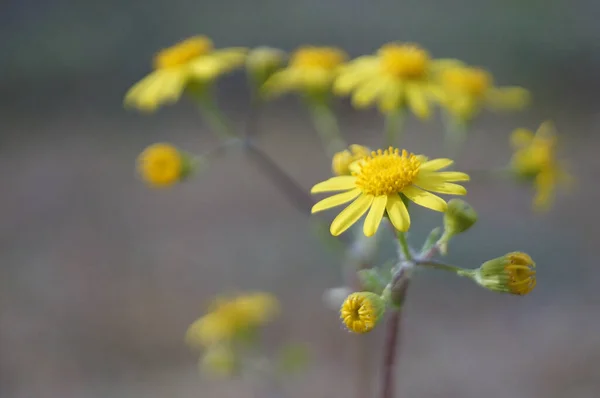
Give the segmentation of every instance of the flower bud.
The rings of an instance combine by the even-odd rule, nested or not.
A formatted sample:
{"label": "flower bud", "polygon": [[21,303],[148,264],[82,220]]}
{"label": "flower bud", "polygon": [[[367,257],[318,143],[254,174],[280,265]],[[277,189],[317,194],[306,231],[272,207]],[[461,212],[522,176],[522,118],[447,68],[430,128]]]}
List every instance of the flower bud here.
{"label": "flower bud", "polygon": [[474,271],[473,278],[480,285],[490,290],[505,293],[509,293],[517,295],[525,295],[531,292],[536,286],[536,278],[535,263],[529,255],[521,252],[512,252],[501,257],[490,260],[481,265],[478,269]]}
{"label": "flower bud", "polygon": [[377,294],[369,292],[357,292],[349,295],[341,306],[340,313],[340,317],[345,325],[350,331],[361,334],[366,333],[371,331],[383,317],[385,310],[385,301]]}
{"label": "flower bud", "polygon": [[149,185],[156,188],[161,188],[170,186],[180,181],[188,176],[191,169],[191,159],[189,155],[181,151],[171,144],[165,143],[157,143],[148,147],[138,156],[137,163],[138,172],[143,180]]}
{"label": "flower bud", "polygon": [[466,201],[459,199],[452,199],[448,202],[448,206],[444,216],[444,232],[439,242],[440,251],[443,255],[447,253],[447,246],[450,239],[456,235],[465,232],[476,223],[478,217],[475,211]]}
{"label": "flower bud", "polygon": [[339,152],[335,153],[332,160],[332,170],[334,174],[338,176],[347,175],[351,175],[350,165],[356,161],[361,159],[370,154],[370,149],[364,146],[354,144],[349,146],[349,149]]}

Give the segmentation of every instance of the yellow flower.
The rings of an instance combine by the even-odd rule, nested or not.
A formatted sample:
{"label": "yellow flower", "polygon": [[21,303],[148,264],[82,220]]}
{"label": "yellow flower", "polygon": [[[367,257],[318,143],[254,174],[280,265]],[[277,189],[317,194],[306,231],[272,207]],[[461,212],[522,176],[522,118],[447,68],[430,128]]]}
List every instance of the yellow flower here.
{"label": "yellow flower", "polygon": [[190,83],[205,83],[215,80],[218,76],[244,65],[246,49],[240,48],[231,48],[219,50],[214,50],[212,41],[204,36],[197,36],[185,40],[169,48],[160,51],[154,58],[154,71],[130,88],[125,97],[125,104],[149,112],[156,110],[162,104],[176,102]]}
{"label": "yellow flower", "polygon": [[340,317],[343,322],[350,331],[360,334],[370,332],[377,324],[382,317],[385,311],[385,303],[381,297],[371,292],[357,292],[349,295],[341,306],[340,313]]}
{"label": "yellow flower", "polygon": [[533,205],[536,210],[545,210],[550,206],[556,186],[560,184],[568,184],[572,182],[572,178],[565,170],[563,165],[557,158],[556,152],[557,140],[553,124],[547,120],[541,125],[536,133],[523,129],[516,129],[511,136],[511,142],[514,152],[511,162],[511,169],[515,175],[525,180],[533,179],[536,192]]}
{"label": "yellow flower", "polygon": [[320,93],[328,91],[341,66],[347,58],[346,54],[343,50],[332,47],[326,47],[304,46],[296,50],[292,55],[288,66],[282,70],[275,73],[268,79],[263,87],[263,93],[268,96],[274,96],[282,94],[289,91],[298,91],[311,93],[315,92]]}
{"label": "yellow flower", "polygon": [[528,91],[519,87],[494,87],[493,78],[485,69],[463,66],[455,66],[441,72],[440,77],[443,89],[439,100],[455,118],[465,121],[471,120],[484,105],[499,110],[521,109],[528,105],[530,98]]}
{"label": "yellow flower", "polygon": [[407,231],[410,226],[410,217],[402,196],[422,206],[441,212],[446,211],[447,205],[445,200],[427,191],[445,194],[460,195],[466,194],[466,189],[462,186],[451,182],[469,181],[469,175],[460,172],[438,171],[451,165],[453,161],[449,159],[440,159],[428,160],[424,155],[416,155],[390,147],[384,151],[380,150],[351,165],[352,175],[333,177],[314,186],[310,193],[345,191],[322,200],[313,206],[312,213],[332,208],[353,201],[333,221],[330,228],[332,235],[336,236],[342,233],[355,223],[369,210],[364,223],[363,231],[366,236],[374,235],[386,211],[394,227],[400,231]]}
{"label": "yellow flower", "polygon": [[285,52],[274,48],[266,47],[259,47],[249,51],[246,62],[246,68],[251,76],[255,81],[256,83],[261,84],[276,71],[280,69],[284,63],[286,58]]}
{"label": "yellow flower", "polygon": [[232,341],[242,333],[249,330],[254,329],[268,322],[279,310],[279,304],[275,297],[266,293],[251,293],[235,297],[219,298],[213,302],[208,313],[193,323],[188,329],[185,340],[191,345],[205,347],[219,343]]}
{"label": "yellow flower", "polygon": [[407,105],[416,116],[425,119],[430,115],[430,102],[438,97],[441,87],[435,78],[439,72],[459,63],[453,60],[432,60],[428,52],[417,45],[409,44],[388,43],[379,49],[377,55],[363,56],[350,62],[340,73],[334,84],[334,92],[340,95],[352,94],[352,104],[358,108],[364,108],[378,101],[380,110],[384,113],[394,112]]}
{"label": "yellow flower", "polygon": [[332,170],[334,174],[339,176],[344,175],[351,175],[350,166],[352,163],[365,157],[369,155],[371,151],[369,148],[359,145],[354,144],[350,145],[349,149],[335,153],[332,160]]}
{"label": "yellow flower", "polygon": [[146,148],[138,157],[138,170],[143,180],[153,187],[161,188],[170,186],[182,180],[185,176],[188,162],[184,155],[173,145],[165,143],[157,143]]}
{"label": "yellow flower", "polygon": [[531,292],[536,286],[536,278],[535,263],[529,255],[519,252],[512,252],[504,256],[485,262],[480,268],[476,270],[473,277],[475,281],[484,287],[493,291],[515,294],[516,295],[525,295]]}

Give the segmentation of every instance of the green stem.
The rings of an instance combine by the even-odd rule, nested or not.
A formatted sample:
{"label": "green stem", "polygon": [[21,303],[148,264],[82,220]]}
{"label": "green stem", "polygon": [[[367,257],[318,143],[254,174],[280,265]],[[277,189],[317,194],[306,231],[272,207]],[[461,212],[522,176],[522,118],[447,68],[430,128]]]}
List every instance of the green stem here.
{"label": "green stem", "polygon": [[325,100],[308,100],[308,104],[312,120],[319,135],[328,156],[332,158],[335,153],[346,149],[347,145],[343,139],[340,132],[337,118]]}
{"label": "green stem", "polygon": [[412,256],[410,248],[406,238],[406,233],[404,232],[398,231],[397,236],[400,247],[400,248],[405,259],[410,261],[412,260]]}
{"label": "green stem", "polygon": [[215,134],[223,141],[228,140],[237,136],[234,131],[225,115],[223,114],[214,100],[214,96],[208,90],[196,96],[202,115]]}
{"label": "green stem", "polygon": [[467,131],[468,127],[467,122],[462,122],[452,115],[446,114],[444,120],[444,124],[446,132],[446,144],[449,155],[449,157],[454,158],[459,156],[466,140],[467,136]]}
{"label": "green stem", "polygon": [[418,260],[414,263],[419,266],[425,266],[446,271],[453,272],[460,276],[473,277],[473,270],[466,269],[435,261],[431,260]]}
{"label": "green stem", "polygon": [[385,119],[385,125],[384,129],[385,139],[385,148],[390,146],[395,147],[402,136],[405,120],[405,116],[403,110],[398,110],[398,111],[388,114]]}

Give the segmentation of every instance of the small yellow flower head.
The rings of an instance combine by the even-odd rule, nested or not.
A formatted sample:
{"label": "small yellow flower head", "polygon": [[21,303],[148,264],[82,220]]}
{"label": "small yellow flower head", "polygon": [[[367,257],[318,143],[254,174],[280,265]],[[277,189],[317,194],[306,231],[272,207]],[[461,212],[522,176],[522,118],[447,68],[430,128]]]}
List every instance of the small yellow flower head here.
{"label": "small yellow flower head", "polygon": [[349,295],[341,306],[340,313],[340,318],[348,329],[353,332],[361,334],[369,332],[374,329],[377,324],[382,318],[385,311],[385,303],[383,299],[376,294],[369,292],[357,292]]}
{"label": "small yellow flower head", "polygon": [[238,360],[234,352],[229,345],[218,344],[216,345],[210,346],[202,356],[200,366],[202,371],[217,377],[231,377],[235,372],[238,365]]}
{"label": "small yellow flower head", "polygon": [[369,148],[359,145],[354,144],[350,145],[349,149],[335,153],[332,160],[332,170],[334,174],[338,176],[345,175],[351,175],[350,165],[356,161],[368,156],[371,151]]}
{"label": "small yellow flower head", "polygon": [[296,50],[291,56],[290,61],[288,66],[282,70],[275,73],[268,79],[263,87],[263,93],[268,96],[274,96],[291,91],[298,91],[306,93],[322,93],[328,91],[341,66],[347,60],[347,54],[340,49],[332,47],[326,47],[304,46]]}
{"label": "small yellow flower head", "polygon": [[171,47],[160,51],[155,55],[154,62],[154,69],[164,69],[175,68],[186,64],[196,58],[209,53],[214,49],[213,44],[211,40],[205,36],[194,36],[196,37],[189,38]]}
{"label": "small yellow flower head", "polygon": [[143,180],[152,187],[159,188],[169,187],[182,180],[187,174],[189,170],[189,162],[186,156],[171,144],[165,143],[157,143],[146,148],[138,157],[138,171]]}
{"label": "small yellow flower head", "polygon": [[476,115],[481,108],[486,106],[498,110],[519,110],[524,108],[530,103],[530,96],[527,90],[519,87],[495,87],[492,75],[487,71],[481,68],[458,65],[444,70],[439,74],[443,90],[440,94],[440,101],[453,116],[463,121],[469,121]]}
{"label": "small yellow flower head", "polygon": [[454,163],[449,159],[440,159],[428,160],[424,155],[416,155],[390,147],[386,151],[379,150],[350,165],[352,175],[337,176],[315,185],[310,193],[317,193],[343,191],[343,192],[322,200],[313,206],[312,213],[329,209],[353,201],[333,221],[330,228],[332,235],[336,236],[342,233],[355,223],[368,211],[362,230],[367,237],[374,235],[385,213],[398,231],[407,231],[410,226],[410,217],[402,196],[424,207],[437,211],[445,212],[448,206],[443,199],[431,192],[456,195],[466,195],[466,188],[453,182],[469,181],[469,175],[459,172],[439,171]]}
{"label": "small yellow flower head", "polygon": [[536,278],[535,263],[529,255],[521,252],[512,252],[504,256],[485,262],[480,268],[475,271],[474,280],[479,284],[489,290],[517,295],[525,295],[531,292],[536,286]]}
{"label": "small yellow flower head", "polygon": [[258,47],[258,48],[251,50],[248,55],[246,62],[246,67],[250,76],[251,76],[258,85],[262,85],[273,73],[281,68],[286,58],[286,53],[278,49],[267,47]]}
{"label": "small yellow flower head", "polygon": [[204,88],[208,84],[221,75],[240,67],[244,64],[247,50],[243,48],[232,48],[215,50],[211,40],[204,36],[197,36],[185,40],[169,48],[159,51],[155,56],[153,62],[154,71],[132,86],[125,95],[125,105],[134,107],[142,111],[150,112],[155,111],[160,105],[177,102],[185,90],[192,87]]}
{"label": "small yellow flower head", "polygon": [[510,163],[510,167],[516,177],[526,181],[533,181],[536,191],[534,199],[534,209],[539,210],[545,210],[549,208],[557,185],[562,184],[567,185],[572,182],[572,177],[565,171],[563,164],[557,159],[557,138],[553,124],[548,121],[543,123],[535,134],[527,129],[516,129],[511,136],[511,143],[514,153]]}
{"label": "small yellow flower head", "polygon": [[429,118],[431,111],[430,103],[437,100],[443,91],[441,85],[436,78],[437,74],[441,71],[458,64],[455,60],[433,60],[426,50],[414,44],[388,43],[380,48],[375,55],[363,56],[352,61],[342,69],[334,84],[334,92],[339,95],[351,95],[353,105],[357,108],[365,108],[377,102],[382,113],[396,112],[407,105],[417,117],[424,119]]}

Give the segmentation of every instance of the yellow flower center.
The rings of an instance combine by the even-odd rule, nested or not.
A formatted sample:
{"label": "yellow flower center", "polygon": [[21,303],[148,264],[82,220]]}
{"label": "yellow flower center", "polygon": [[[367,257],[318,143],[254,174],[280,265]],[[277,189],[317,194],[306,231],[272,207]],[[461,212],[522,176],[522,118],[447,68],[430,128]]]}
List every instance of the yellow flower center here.
{"label": "yellow flower center", "polygon": [[378,53],[381,60],[381,67],[383,72],[398,78],[405,79],[418,79],[422,78],[426,75],[428,67],[430,61],[430,57],[427,51],[416,45],[408,44],[400,45],[391,43],[381,47]]}
{"label": "yellow flower center", "polygon": [[156,186],[167,186],[173,184],[181,179],[184,165],[182,157],[179,151],[171,145],[167,144],[154,144],[143,151],[140,155],[138,161],[138,167],[142,178],[150,184]]}
{"label": "yellow flower center", "polygon": [[357,178],[356,184],[365,194],[377,196],[388,195],[402,192],[402,190],[411,185],[419,172],[421,163],[417,156],[404,150],[400,153],[399,149],[395,149],[391,147],[385,151],[379,150],[376,152],[372,152],[370,156],[365,158],[360,165],[360,170],[355,174]]}
{"label": "yellow flower center", "polygon": [[486,71],[480,68],[464,67],[454,68],[444,71],[442,75],[442,80],[445,87],[450,90],[467,94],[476,97],[482,97],[492,85],[493,81],[491,75]]}
{"label": "yellow flower center", "polygon": [[377,318],[377,314],[375,309],[367,299],[359,294],[352,294],[345,301],[340,311],[340,317],[348,329],[356,333],[365,333],[371,331],[376,326]]}
{"label": "yellow flower center", "polygon": [[334,174],[339,176],[346,175],[351,175],[350,166],[352,163],[365,157],[369,155],[370,151],[368,148],[360,145],[351,145],[349,148],[343,151],[335,153],[332,159],[332,170]]}
{"label": "yellow flower center", "polygon": [[535,264],[529,255],[522,253],[513,253],[508,255],[509,263],[505,266],[505,270],[509,278],[508,284],[509,288],[513,294],[524,295],[532,291],[536,285],[536,281],[535,277],[536,273],[535,268]]}
{"label": "yellow flower center", "polygon": [[157,53],[154,59],[154,69],[164,69],[177,67],[187,63],[193,59],[206,54],[213,50],[213,44],[211,40],[204,36],[196,36],[185,40],[173,46],[163,50]]}
{"label": "yellow flower center", "polygon": [[304,69],[317,69],[332,70],[344,63],[347,57],[346,53],[336,48],[330,47],[301,47],[293,54],[290,61],[290,65],[295,68]]}

